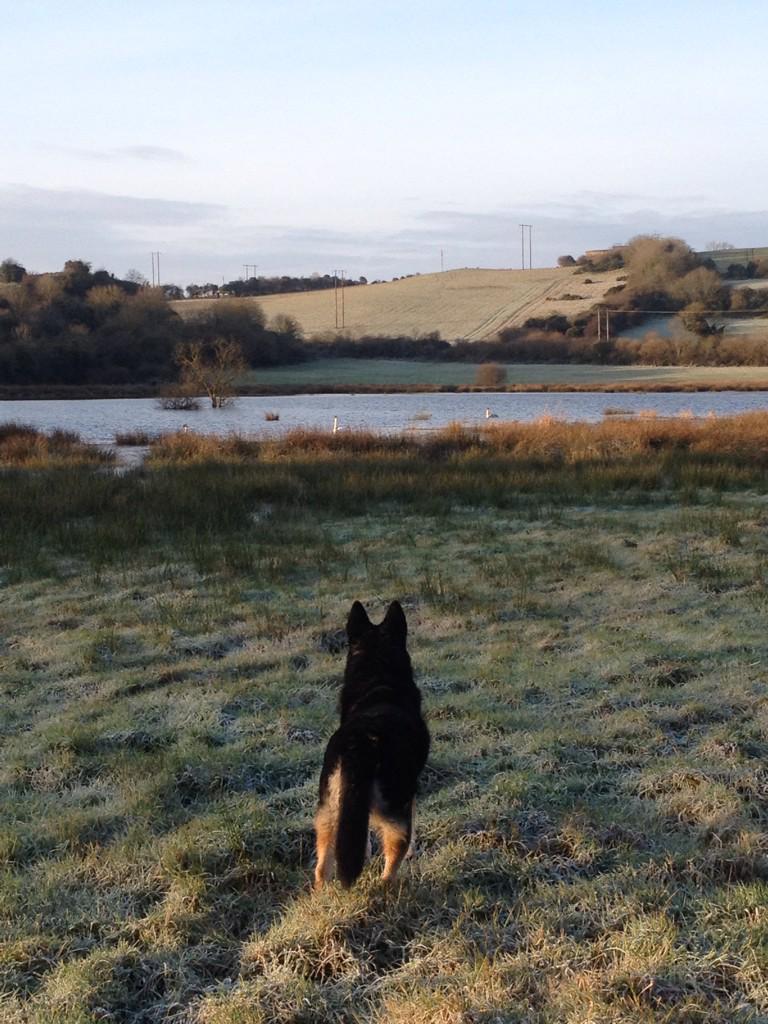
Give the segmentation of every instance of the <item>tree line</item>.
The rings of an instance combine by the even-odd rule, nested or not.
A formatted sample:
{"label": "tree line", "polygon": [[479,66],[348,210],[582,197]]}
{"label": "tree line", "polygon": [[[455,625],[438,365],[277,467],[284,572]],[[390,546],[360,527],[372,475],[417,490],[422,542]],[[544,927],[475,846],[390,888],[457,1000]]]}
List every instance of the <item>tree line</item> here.
{"label": "tree line", "polygon": [[199,344],[206,351],[222,340],[238,346],[246,366],[263,366],[290,363],[305,358],[299,327],[290,317],[277,316],[268,324],[259,305],[225,298],[189,321],[179,316],[169,304],[165,288],[143,287],[139,281],[118,278],[104,270],[93,271],[87,261],[71,260],[57,273],[28,275],[17,261],[7,260],[0,264],[0,383],[16,385],[53,384],[163,384],[176,379],[179,373],[178,354],[184,345]]}
{"label": "tree line", "polygon": [[[185,289],[187,298],[202,298],[233,297],[240,298],[331,289],[342,286],[342,281],[338,276],[327,274],[313,274],[305,277],[284,275],[278,276],[253,276],[242,279],[234,279],[219,286],[210,282],[201,285],[189,284]],[[343,286],[348,287],[367,284],[367,279],[363,275],[357,279],[344,279]],[[182,298],[182,294],[178,294],[177,298]]]}

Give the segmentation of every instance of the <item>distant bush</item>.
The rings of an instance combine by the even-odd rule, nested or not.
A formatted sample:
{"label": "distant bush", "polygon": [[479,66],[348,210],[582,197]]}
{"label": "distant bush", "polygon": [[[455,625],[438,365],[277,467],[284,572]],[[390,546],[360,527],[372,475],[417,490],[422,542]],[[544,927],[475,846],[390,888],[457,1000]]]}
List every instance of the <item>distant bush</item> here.
{"label": "distant bush", "polygon": [[581,271],[604,272],[619,269],[624,267],[624,246],[615,246],[610,249],[593,256],[582,255],[575,262]]}
{"label": "distant bush", "polygon": [[507,372],[506,368],[496,363],[487,363],[479,366],[476,372],[475,383],[477,386],[488,387],[495,387],[505,384],[507,380]]}
{"label": "distant bush", "polygon": [[185,389],[180,384],[178,388],[171,388],[165,391],[160,397],[158,401],[159,407],[164,410],[173,411],[196,411],[200,409],[201,405],[199,398],[190,393],[186,393]]}
{"label": "distant bush", "polygon": [[18,283],[22,281],[26,273],[25,267],[12,258],[5,258],[0,264],[0,282],[5,283]]}
{"label": "distant bush", "polygon": [[529,329],[564,333],[571,326],[568,317],[561,314],[554,314],[544,317],[533,317],[525,321],[524,327]]}
{"label": "distant bush", "polygon": [[11,422],[0,423],[0,467],[45,468],[56,465],[99,465],[110,464],[114,458],[111,452],[106,452],[92,445],[85,444],[78,435],[70,431],[58,430],[46,433],[28,425]]}
{"label": "distant bush", "polygon": [[148,446],[156,439],[156,434],[141,430],[121,432],[115,433],[115,444],[119,446],[132,447],[139,447]]}

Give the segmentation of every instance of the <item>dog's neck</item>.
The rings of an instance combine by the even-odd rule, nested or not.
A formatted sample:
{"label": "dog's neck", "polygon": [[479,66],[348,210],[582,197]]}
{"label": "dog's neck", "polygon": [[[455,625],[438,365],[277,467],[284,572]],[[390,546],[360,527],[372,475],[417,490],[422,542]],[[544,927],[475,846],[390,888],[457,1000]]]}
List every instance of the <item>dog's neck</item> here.
{"label": "dog's neck", "polygon": [[404,705],[420,709],[420,694],[415,684],[409,655],[404,648],[394,658],[385,660],[374,656],[372,652],[351,650],[348,656],[344,682],[340,697],[340,709],[342,722],[351,714],[385,704]]}

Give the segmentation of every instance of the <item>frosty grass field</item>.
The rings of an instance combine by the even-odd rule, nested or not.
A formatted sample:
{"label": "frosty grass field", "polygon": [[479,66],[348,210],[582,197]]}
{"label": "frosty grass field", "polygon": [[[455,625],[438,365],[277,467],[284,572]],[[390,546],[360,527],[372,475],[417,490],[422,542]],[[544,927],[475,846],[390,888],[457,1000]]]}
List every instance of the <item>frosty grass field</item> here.
{"label": "frosty grass field", "polygon": [[[725,1022],[767,1019],[768,705],[765,677],[768,543],[765,477],[768,416],[732,421],[508,426],[486,435],[453,430],[420,442],[305,434],[261,445],[180,435],[156,445],[145,470],[116,476],[69,442],[0,437],[0,687],[0,1018],[4,1024],[355,1022]],[[412,654],[434,742],[416,813],[419,854],[391,892],[381,888],[374,865],[354,890],[311,892],[313,808],[323,746],[336,721],[335,700],[344,657],[341,627],[353,598],[377,614],[396,596],[407,610]]]}

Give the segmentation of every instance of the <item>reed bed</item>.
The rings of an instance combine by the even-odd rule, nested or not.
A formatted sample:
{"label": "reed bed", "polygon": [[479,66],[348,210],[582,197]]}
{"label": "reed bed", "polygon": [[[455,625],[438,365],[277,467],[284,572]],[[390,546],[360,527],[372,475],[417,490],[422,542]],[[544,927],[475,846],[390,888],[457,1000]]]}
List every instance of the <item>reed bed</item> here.
{"label": "reed bed", "polygon": [[570,422],[546,416],[531,422],[497,422],[471,428],[458,423],[424,434],[383,434],[367,431],[324,431],[297,429],[275,438],[254,440],[240,436],[221,437],[185,432],[162,435],[152,445],[150,464],[177,465],[212,461],[241,462],[327,456],[344,459],[362,457],[376,458],[397,456],[429,460],[474,456],[500,456],[516,460],[534,459],[541,464],[616,463],[625,459],[654,458],[666,453],[733,457],[744,463],[762,463],[768,453],[768,412],[755,412],[732,417],[693,418],[690,414],[666,419],[641,412],[632,420],[619,419],[592,423]]}
{"label": "reed bed", "polygon": [[92,467],[109,465],[115,460],[111,453],[85,444],[76,433],[58,429],[47,434],[31,426],[12,422],[0,423],[0,468],[16,468],[39,469],[68,466],[88,466]]}
{"label": "reed bed", "polygon": [[152,432],[141,430],[135,430],[131,431],[119,432],[115,434],[115,444],[119,446],[132,447],[144,447],[148,446],[156,439],[158,435]]}

